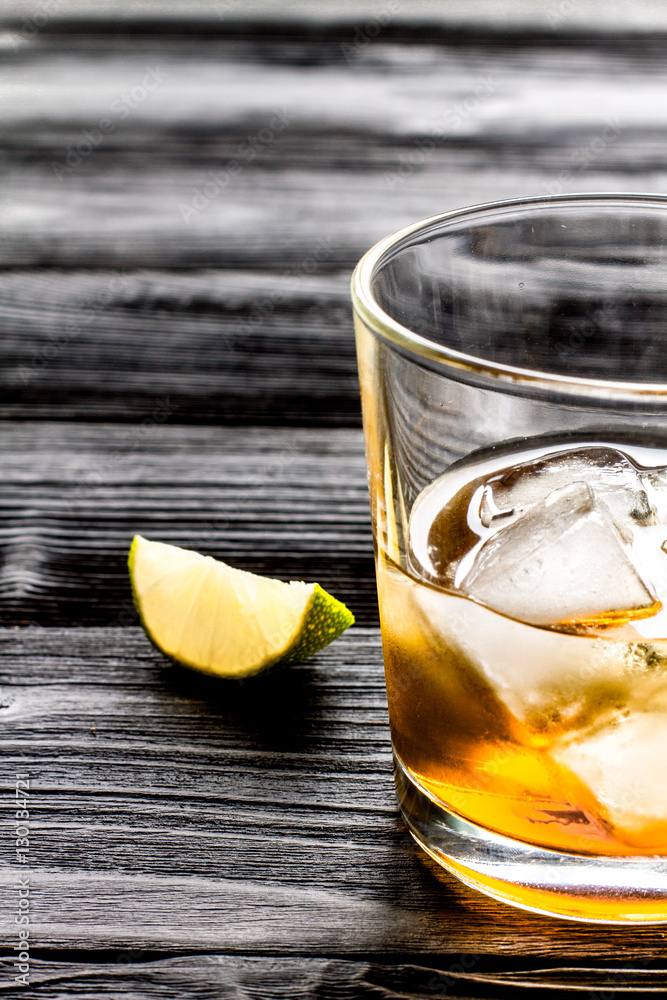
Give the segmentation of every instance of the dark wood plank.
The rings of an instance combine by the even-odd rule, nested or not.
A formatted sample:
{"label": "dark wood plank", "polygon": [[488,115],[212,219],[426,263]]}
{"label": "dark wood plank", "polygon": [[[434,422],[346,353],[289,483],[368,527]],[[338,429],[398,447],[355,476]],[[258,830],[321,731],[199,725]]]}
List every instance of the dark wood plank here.
{"label": "dark wood plank", "polygon": [[171,272],[79,272],[14,269],[0,272],[0,322],[3,363],[0,369],[0,418],[117,419],[135,421],[155,419],[155,410],[173,422],[256,423],[278,419],[281,424],[359,426],[360,404],[349,290],[349,273],[313,276],[302,269],[283,276],[243,271]]}
{"label": "dark wood plank", "polygon": [[[664,46],[597,52],[584,45],[557,51],[444,44],[425,47],[416,60],[414,47],[378,42],[349,64],[339,49],[335,59],[318,58],[319,49],[291,43],[183,47],[182,41],[152,38],[128,47],[125,37],[99,38],[71,50],[71,40],[52,39],[53,47],[32,46],[9,57],[0,78],[9,85],[0,120],[4,125],[3,237],[0,260],[3,266],[227,268],[300,268],[319,252],[319,269],[348,268],[374,240],[405,223],[446,209],[492,199],[560,190],[662,190],[665,186],[663,139],[667,122],[666,103],[653,99],[664,81]],[[155,65],[161,67],[152,91],[141,83]],[[106,120],[113,131],[103,136],[99,124]]]}
{"label": "dark wood plank", "polygon": [[[258,169],[238,175],[233,197],[194,201],[210,183],[210,166],[164,168],[158,186],[148,170],[128,175],[113,161],[106,171],[79,175],[60,186],[48,166],[28,165],[5,171],[3,195],[13,208],[4,225],[0,259],[1,267],[138,268],[250,268],[302,273],[314,264],[317,270],[351,270],[358,259],[378,239],[407,224],[443,211],[505,198],[588,191],[664,192],[667,188],[667,171],[653,150],[658,139],[651,137],[651,165],[646,169],[607,170],[600,164],[584,171],[563,162],[562,151],[553,167],[532,170],[528,161],[500,170],[482,149],[471,163],[467,156],[452,172],[442,171],[450,158],[432,157],[423,165],[417,143],[400,157],[371,171],[347,172],[335,170],[278,172]],[[195,203],[208,209],[186,221],[180,214],[180,205],[188,212]],[[583,149],[596,139],[594,130],[581,138]],[[565,184],[559,180],[561,169],[570,178]]]}
{"label": "dark wood plank", "polygon": [[[575,986],[579,992],[602,997],[630,994],[634,997],[654,997],[667,988],[667,975],[664,969],[636,968],[560,968],[532,969],[523,973],[491,968],[481,956],[460,955],[453,961],[433,965],[433,958],[419,964],[382,964],[378,961],[307,958],[257,958],[216,955],[184,956],[162,959],[135,952],[120,950],[87,962],[32,960],[31,983],[38,996],[53,1000],[67,1000],[74,995],[81,1000],[97,1000],[111,995],[126,998],[199,998],[243,996],[244,1000],[272,1000],[279,997],[303,1000],[307,998],[334,997],[338,1000],[408,1000],[412,998],[453,996],[465,1000],[484,998],[504,1000],[509,996],[558,1000],[572,996],[567,987]],[[0,963],[4,982],[12,982],[11,964]],[[3,996],[15,995],[3,987]]]}
{"label": "dark wood plank", "polygon": [[[589,155],[601,167],[640,169],[661,151],[654,132],[664,131],[666,111],[654,94],[662,92],[665,60],[664,42],[652,35],[596,49],[586,40],[555,49],[542,41],[496,43],[496,36],[470,41],[440,39],[425,31],[401,45],[379,38],[355,49],[341,40],[321,38],[306,31],[303,38],[251,39],[210,33],[192,40],[181,35],[91,32],[84,35],[43,33],[35,43],[14,48],[8,42],[0,66],[0,80],[7,85],[0,113],[2,154],[24,162],[42,157],[60,191],[68,191],[66,181],[86,176],[96,162],[106,166],[124,148],[128,177],[139,166],[150,168],[156,189],[170,180],[166,167],[184,160],[224,169],[234,156],[245,174],[257,167],[322,169],[327,166],[385,169],[415,150],[413,140],[432,136],[441,148],[503,144],[505,158],[520,167],[519,149],[543,147],[556,163],[617,118],[622,132]],[[242,186],[238,171],[218,196],[218,201]],[[75,149],[88,138],[90,148]],[[82,129],[101,131],[84,137]]]}
{"label": "dark wood plank", "polygon": [[[241,685],[218,683],[171,666],[150,646],[140,629],[1,629],[0,659],[5,772],[30,774],[30,829],[31,941],[34,948],[232,951],[261,955],[460,954],[568,963],[573,960],[651,962],[663,955],[663,932],[658,928],[600,929],[523,914],[469,891],[419,853],[398,819],[393,792],[379,632],[357,627],[309,662]],[[4,868],[3,879],[11,886],[17,868]],[[3,945],[11,946],[11,927],[2,932]]]}
{"label": "dark wood plank", "polygon": [[350,606],[360,622],[377,622],[372,543],[362,436],[360,431],[294,429],[181,427],[168,399],[157,397],[152,415],[141,425],[3,424],[0,436],[0,548],[0,620],[5,624],[29,621],[47,624],[76,622],[129,624],[136,622],[125,561],[134,533],[206,552],[242,568],[282,578],[316,580]]}
{"label": "dark wood plank", "polygon": [[[567,150],[588,132],[604,126],[610,116],[619,116],[625,137],[640,138],[665,127],[665,108],[654,96],[661,91],[665,60],[664,43],[652,35],[595,48],[589,41],[575,41],[556,49],[533,37],[527,46],[498,39],[492,32],[482,40],[441,39],[424,30],[402,45],[379,37],[350,51],[346,43],[305,31],[302,38],[278,35],[274,39],[230,37],[212,32],[192,40],[182,35],[91,32],[87,34],[46,32],[15,50],[7,40],[0,66],[0,80],[7,84],[0,113],[3,148],[24,159],[40,152],[50,159],[65,159],[64,143],[84,140],[81,128],[99,128],[103,135],[88,137],[92,145],[52,174],[61,189],[66,190],[65,179],[86,173],[86,168],[124,145],[134,155],[163,144],[162,155],[152,160],[153,180],[162,180],[162,169],[187,149],[195,161],[236,154],[243,172],[286,158],[288,168],[296,161],[314,169],[329,163],[360,166],[358,153],[366,149],[370,165],[392,159],[391,143],[434,134],[441,144],[462,139],[488,144],[494,137],[510,145],[554,147],[564,140]],[[274,133],[254,136],[253,151],[236,147],[263,125]],[[593,149],[593,158],[604,165],[603,150]],[[238,177],[230,179],[229,193],[240,183]],[[637,148],[641,165],[648,150]],[[619,160],[609,148],[612,164]],[[270,121],[282,111],[286,117]]]}
{"label": "dark wood plank", "polygon": [[[571,5],[557,2],[543,6],[527,0],[503,0],[502,4],[491,5],[485,0],[468,0],[444,4],[437,0],[414,0],[409,4],[379,4],[372,0],[292,0],[288,7],[279,0],[223,0],[212,3],[206,0],[98,0],[58,0],[57,8],[49,11],[52,22],[101,21],[143,22],[175,24],[196,22],[213,26],[221,22],[249,22],[308,25],[364,23],[391,14],[391,20],[404,24],[483,29],[489,32],[500,32],[509,28],[568,31],[587,30],[602,36],[612,31],[635,32],[667,29],[667,16],[660,0],[643,0],[642,4],[631,6],[621,0],[611,0],[603,4],[598,0],[579,0]],[[24,17],[35,15],[35,0],[5,0],[2,11],[6,19],[21,24]]]}
{"label": "dark wood plank", "polygon": [[[4,163],[0,288],[0,330],[3,336],[0,417],[138,420],[151,417],[154,398],[168,395],[183,422],[280,422],[303,426],[359,424],[359,411],[347,284],[353,263],[375,239],[421,216],[487,199],[589,189],[661,190],[667,186],[664,157],[667,104],[652,99],[664,80],[665,50],[651,39],[594,52],[583,42],[558,51],[542,46],[436,43],[425,33],[410,46],[378,41],[347,58],[341,41],[312,38],[263,40],[116,35],[52,35],[48,33],[9,53],[0,77],[8,85],[0,116],[0,159]],[[165,78],[123,114],[121,96],[158,64]],[[110,114],[113,128],[96,146],[84,136]],[[235,160],[241,165],[226,185],[216,180]],[[72,147],[82,143],[83,154],[64,167]],[[253,160],[239,155],[256,138]]]}

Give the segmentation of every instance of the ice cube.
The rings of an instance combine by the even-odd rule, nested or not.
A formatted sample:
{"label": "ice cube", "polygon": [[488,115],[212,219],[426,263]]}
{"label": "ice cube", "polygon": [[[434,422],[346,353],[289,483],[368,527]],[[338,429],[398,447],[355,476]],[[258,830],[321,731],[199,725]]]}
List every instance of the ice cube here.
{"label": "ice cube", "polygon": [[[644,484],[635,465],[620,451],[611,447],[584,446],[579,448],[534,459],[504,470],[488,481],[486,504],[497,511],[513,511],[518,514],[543,500],[552,492],[575,482],[584,482],[592,489],[597,499],[608,507],[621,533],[629,542],[633,525],[649,523],[652,516],[652,509]],[[489,519],[484,508],[482,514],[483,523]]]}
{"label": "ice cube", "polygon": [[528,450],[513,466],[508,455],[493,456],[473,465],[466,463],[457,464],[425,489],[415,503],[410,516],[409,539],[409,564],[419,575],[448,588],[454,587],[455,578],[462,579],[459,564],[480,541],[501,528],[505,528],[544,502],[551,493],[575,483],[583,483],[592,490],[599,509],[608,511],[623,541],[634,544],[638,536],[637,528],[658,527],[656,505],[663,499],[667,521],[667,489],[659,490],[653,481],[660,470],[639,467],[617,448],[587,444],[567,450],[561,447],[548,452],[545,448]]}
{"label": "ice cube", "polygon": [[505,617],[467,599],[421,584],[405,594],[406,606],[402,614],[419,625],[425,644],[433,649],[434,658],[451,651],[476,672],[515,719],[545,745],[562,738],[563,733],[586,729],[614,717],[625,708],[641,709],[667,699],[667,642],[654,644],[569,634],[529,626]]}
{"label": "ice cube", "polygon": [[633,843],[643,836],[646,848],[654,846],[654,837],[663,851],[667,845],[667,830],[658,826],[667,823],[667,712],[663,711],[632,712],[553,751],[552,755],[558,762],[571,770],[590,790],[620,834]]}
{"label": "ice cube", "polygon": [[661,606],[647,583],[605,505],[599,502],[587,484],[576,482],[535,503],[524,513],[501,528],[463,559],[455,583],[460,590],[503,615],[534,625],[545,626],[600,624],[626,621],[655,614]]}

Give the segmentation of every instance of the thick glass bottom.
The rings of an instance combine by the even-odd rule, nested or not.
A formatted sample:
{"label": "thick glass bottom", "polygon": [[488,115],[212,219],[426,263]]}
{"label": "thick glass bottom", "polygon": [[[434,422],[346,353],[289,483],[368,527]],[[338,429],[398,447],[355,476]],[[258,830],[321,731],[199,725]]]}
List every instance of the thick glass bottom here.
{"label": "thick glass bottom", "polygon": [[395,754],[396,787],[401,811],[414,838],[432,858],[466,884],[498,900],[537,913],[581,921],[603,923],[667,923],[667,856],[604,857],[560,853],[509,839],[469,822],[449,811],[425,791],[413,778]]}

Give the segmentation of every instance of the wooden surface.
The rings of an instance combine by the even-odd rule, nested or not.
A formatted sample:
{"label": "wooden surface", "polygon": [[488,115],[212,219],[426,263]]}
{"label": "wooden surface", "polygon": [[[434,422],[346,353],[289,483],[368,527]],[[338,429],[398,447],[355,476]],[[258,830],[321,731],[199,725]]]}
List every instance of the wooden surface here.
{"label": "wooden surface", "polygon": [[[664,928],[602,929],[523,914],[469,891],[417,851],[398,816],[393,790],[348,287],[352,264],[373,241],[405,223],[457,206],[509,196],[588,190],[667,191],[666,10],[663,4],[478,2],[316,3],[55,0],[51,5],[5,0],[0,35],[0,712],[7,811],[3,860],[1,996],[307,998],[654,996],[667,990]],[[244,568],[290,579],[316,579],[351,606],[359,623],[338,642],[302,666],[242,685],[218,685],[167,664],[144,639],[132,607],[124,560],[134,532],[206,551]],[[16,773],[30,774],[31,981],[28,990],[13,983],[15,880],[27,869],[14,863],[12,806]],[[87,138],[106,120],[113,126],[96,145]],[[241,169],[220,180],[245,148]]]}

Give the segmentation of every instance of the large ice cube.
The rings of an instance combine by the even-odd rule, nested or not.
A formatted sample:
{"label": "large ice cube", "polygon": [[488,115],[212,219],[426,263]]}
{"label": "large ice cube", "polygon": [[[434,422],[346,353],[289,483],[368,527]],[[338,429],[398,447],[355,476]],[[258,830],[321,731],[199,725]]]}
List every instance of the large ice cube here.
{"label": "large ice cube", "polygon": [[644,839],[644,846],[667,848],[667,724],[667,711],[646,711],[631,713],[552,752],[553,757],[561,764],[567,767],[588,787],[618,831],[631,843],[641,843]]}
{"label": "large ice cube", "polygon": [[561,447],[548,452],[545,448],[528,450],[512,464],[509,455],[492,456],[474,465],[463,463],[455,466],[424,490],[413,507],[410,518],[410,565],[421,575],[449,589],[464,576],[458,565],[480,541],[501,528],[505,530],[514,522],[545,502],[549,494],[576,483],[586,484],[592,492],[599,510],[608,512],[623,541],[634,544],[651,526],[659,529],[656,507],[662,505],[667,516],[667,489],[657,484],[667,480],[664,470],[641,468],[618,449],[610,446],[586,444],[567,450]]}
{"label": "large ice cube", "polygon": [[616,716],[627,706],[641,707],[654,704],[659,697],[667,700],[667,642],[656,645],[568,634],[529,626],[502,616],[472,601],[428,586],[415,584],[409,594],[405,614],[417,622],[424,635],[424,642],[434,648],[460,651],[462,662],[471,665],[515,718],[538,738],[548,744],[562,737],[563,733],[584,729]]}
{"label": "large ice cube", "polygon": [[620,622],[653,614],[661,607],[648,583],[644,581],[630,549],[622,537],[605,505],[597,501],[589,485],[578,482],[553,492],[503,527],[461,562],[460,570],[465,574],[455,584],[465,593],[500,613],[527,623],[542,626]]}
{"label": "large ice cube", "polygon": [[516,465],[504,470],[489,480],[485,499],[481,513],[483,522],[488,528],[496,512],[512,512],[518,514],[545,499],[552,492],[576,482],[586,483],[593,491],[597,499],[607,506],[622,534],[629,540],[628,530],[638,523],[646,524],[652,519],[652,508],[643,482],[636,467],[621,451],[608,447],[585,446],[572,450],[553,454]]}

